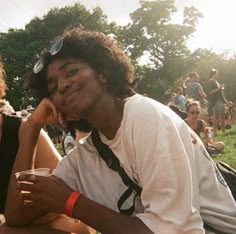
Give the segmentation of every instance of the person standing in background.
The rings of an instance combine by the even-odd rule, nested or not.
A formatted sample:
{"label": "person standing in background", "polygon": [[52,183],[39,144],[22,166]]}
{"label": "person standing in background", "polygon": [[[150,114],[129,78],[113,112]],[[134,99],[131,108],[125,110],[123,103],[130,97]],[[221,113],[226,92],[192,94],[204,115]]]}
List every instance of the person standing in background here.
{"label": "person standing in background", "polygon": [[202,85],[199,82],[199,77],[198,73],[194,72],[193,72],[189,74],[190,78],[190,79],[187,84],[186,89],[186,98],[188,99],[192,99],[200,102],[202,108],[206,108],[207,104],[206,96],[207,98],[207,96],[203,89]]}
{"label": "person standing in background", "polygon": [[181,87],[177,87],[176,90],[176,96],[174,98],[174,104],[178,106],[182,111],[185,111],[186,109],[186,105],[185,107],[186,101],[186,99],[184,95],[183,94],[183,89]]}
{"label": "person standing in background", "polygon": [[208,111],[210,116],[212,116],[213,120],[213,127],[214,135],[217,135],[218,125],[221,129],[223,133],[225,130],[225,103],[229,103],[228,102],[224,96],[223,92],[224,88],[224,84],[220,84],[218,81],[219,75],[218,77],[218,72],[215,68],[210,71],[210,75],[209,80],[207,85],[208,93]]}

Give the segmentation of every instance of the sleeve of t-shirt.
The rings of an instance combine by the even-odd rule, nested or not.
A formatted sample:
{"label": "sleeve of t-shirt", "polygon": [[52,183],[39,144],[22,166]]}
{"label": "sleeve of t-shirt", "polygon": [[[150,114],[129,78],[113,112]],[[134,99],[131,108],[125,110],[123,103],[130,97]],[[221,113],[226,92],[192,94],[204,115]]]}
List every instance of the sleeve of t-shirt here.
{"label": "sleeve of t-shirt", "polygon": [[201,92],[203,92],[203,86],[202,88],[201,84],[198,83],[197,87],[198,93]]}
{"label": "sleeve of t-shirt", "polygon": [[[139,181],[142,188],[141,199],[144,209],[144,213],[137,214],[137,217],[141,219],[154,233],[183,233],[184,227],[186,228],[186,223],[191,223],[192,227],[195,225],[197,230],[201,224],[201,219],[198,211],[194,208],[192,199],[193,197],[193,187],[191,169],[189,160],[182,139],[178,130],[177,125],[185,125],[181,119],[171,112],[171,116],[161,114],[156,110],[149,110],[149,111],[138,113],[133,120],[132,133],[134,141],[132,146],[135,151]],[[197,222],[191,222],[194,218]],[[176,119],[176,125],[173,120]],[[190,137],[187,134],[185,138]]]}
{"label": "sleeve of t-shirt", "polygon": [[70,152],[70,154],[63,157],[63,158],[58,164],[56,168],[53,172],[53,174],[61,179],[72,189],[76,191],[77,190],[78,190],[77,186],[76,179],[77,178],[76,173],[74,169],[74,165],[76,165],[76,149],[74,149],[74,150]]}

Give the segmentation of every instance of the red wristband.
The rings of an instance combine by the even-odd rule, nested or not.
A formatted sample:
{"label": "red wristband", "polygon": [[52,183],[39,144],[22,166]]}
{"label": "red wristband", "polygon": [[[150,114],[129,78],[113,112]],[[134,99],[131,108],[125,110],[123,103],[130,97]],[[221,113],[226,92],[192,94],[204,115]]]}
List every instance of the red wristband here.
{"label": "red wristband", "polygon": [[77,201],[81,194],[79,191],[73,191],[70,195],[66,202],[65,207],[65,214],[71,217],[72,217],[73,213],[73,211],[76,201]]}

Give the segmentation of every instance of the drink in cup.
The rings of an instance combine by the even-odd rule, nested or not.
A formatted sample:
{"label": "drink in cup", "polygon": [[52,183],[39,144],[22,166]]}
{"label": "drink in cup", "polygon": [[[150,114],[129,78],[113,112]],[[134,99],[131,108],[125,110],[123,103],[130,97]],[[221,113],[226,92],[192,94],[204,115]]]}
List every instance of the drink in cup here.
{"label": "drink in cup", "polygon": [[[39,168],[35,169],[28,170],[17,172],[15,174],[17,180],[19,176],[23,174],[33,175],[40,176],[45,176],[45,177],[49,176],[49,173],[50,169],[48,168]],[[33,202],[29,200],[24,200],[24,204],[29,203]],[[24,181],[19,182],[22,183],[27,183],[31,184],[30,182]],[[30,193],[27,191],[23,191],[22,189],[21,193]]]}
{"label": "drink in cup", "polygon": [[24,171],[16,172],[15,175],[18,180],[18,177],[23,174],[28,174],[42,176],[49,176],[49,173],[50,169],[48,168],[38,168],[36,169],[26,170]]}

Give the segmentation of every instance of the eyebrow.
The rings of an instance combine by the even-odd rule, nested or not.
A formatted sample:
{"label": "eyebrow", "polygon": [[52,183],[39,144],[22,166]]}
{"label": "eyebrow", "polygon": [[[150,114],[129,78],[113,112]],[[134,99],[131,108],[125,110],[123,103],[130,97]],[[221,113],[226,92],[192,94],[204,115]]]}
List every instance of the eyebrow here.
{"label": "eyebrow", "polygon": [[[59,69],[60,71],[67,67],[68,66],[72,64],[75,64],[75,62],[67,62],[63,64],[59,67],[58,71]],[[52,82],[53,78],[52,77],[48,77],[47,81],[48,85]]]}
{"label": "eyebrow", "polygon": [[71,64],[74,64],[74,62],[69,62],[62,64],[59,68],[59,70],[63,70],[64,68]]}

